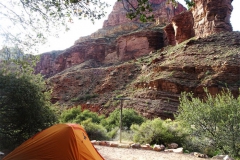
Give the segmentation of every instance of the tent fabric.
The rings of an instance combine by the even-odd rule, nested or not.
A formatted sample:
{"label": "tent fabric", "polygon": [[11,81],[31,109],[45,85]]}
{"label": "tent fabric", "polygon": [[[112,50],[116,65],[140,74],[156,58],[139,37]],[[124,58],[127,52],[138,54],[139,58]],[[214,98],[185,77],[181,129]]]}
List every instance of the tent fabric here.
{"label": "tent fabric", "polygon": [[103,160],[104,158],[99,154],[90,141],[84,129],[80,125],[76,124],[57,124],[38,133],[34,136],[26,141],[2,159],[5,160]]}

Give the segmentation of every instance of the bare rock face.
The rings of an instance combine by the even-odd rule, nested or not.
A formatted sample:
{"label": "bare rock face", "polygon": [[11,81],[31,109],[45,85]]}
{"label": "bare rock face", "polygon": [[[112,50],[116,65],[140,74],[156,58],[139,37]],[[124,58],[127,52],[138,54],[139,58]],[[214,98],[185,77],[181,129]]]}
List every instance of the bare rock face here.
{"label": "bare rock face", "polygon": [[233,8],[231,4],[233,0],[207,0],[209,1],[203,0],[194,0],[195,4],[195,5],[192,10],[193,15],[194,19],[194,25],[195,35],[199,37],[204,37],[209,35],[215,33],[223,31],[232,31],[232,27],[230,21],[231,11],[232,13]]}
{"label": "bare rock face", "polygon": [[122,36],[117,39],[117,45],[116,43],[117,49],[117,53],[121,61],[138,58],[139,57],[145,55],[150,52],[161,48],[164,47],[163,36],[163,35],[162,31],[150,31],[145,30],[145,31],[138,32]]}
{"label": "bare rock face", "polygon": [[[53,54],[53,56],[51,53],[43,54],[40,59],[40,61],[37,65],[35,69],[35,73],[39,73],[43,74],[47,78],[52,76],[66,69],[89,60],[93,60],[97,62],[104,62],[105,58],[108,54],[115,53],[116,48],[110,40],[105,38],[101,38],[103,39],[99,39],[87,41],[77,44],[65,50],[60,52],[57,56]],[[113,59],[114,62],[118,59]],[[108,61],[111,62],[111,60]]]}
{"label": "bare rock face", "polygon": [[232,0],[207,0],[209,1],[201,0],[194,0],[195,4],[193,8],[189,11],[182,13],[173,17],[171,23],[165,27],[165,31],[167,39],[166,42],[167,44],[174,45],[178,44],[190,38],[195,36],[200,37],[205,37],[214,33],[230,31],[232,31],[232,27],[230,21],[230,16],[233,9],[232,5],[231,4]]}
{"label": "bare rock face", "polygon": [[166,26],[164,30],[167,37],[167,44],[174,45],[178,44],[184,41],[193,37],[195,36],[193,28],[194,23],[193,16],[191,11],[187,11],[182,13],[178,15],[177,15],[172,19],[172,23]]}

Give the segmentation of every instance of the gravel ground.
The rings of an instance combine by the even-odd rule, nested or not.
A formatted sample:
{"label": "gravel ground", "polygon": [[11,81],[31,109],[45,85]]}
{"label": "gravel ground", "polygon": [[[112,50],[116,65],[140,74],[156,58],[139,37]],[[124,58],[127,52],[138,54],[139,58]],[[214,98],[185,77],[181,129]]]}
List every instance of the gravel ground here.
{"label": "gravel ground", "polygon": [[188,154],[181,154],[166,152],[161,152],[146,150],[136,149],[120,148],[110,147],[95,145],[95,147],[105,160],[207,160],[204,158],[198,158],[192,155]]}

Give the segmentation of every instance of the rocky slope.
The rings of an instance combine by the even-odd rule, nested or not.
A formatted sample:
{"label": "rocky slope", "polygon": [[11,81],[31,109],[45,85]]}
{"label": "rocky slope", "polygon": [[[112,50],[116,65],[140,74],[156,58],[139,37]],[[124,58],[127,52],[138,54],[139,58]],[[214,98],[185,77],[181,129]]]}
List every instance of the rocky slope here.
{"label": "rocky slope", "polygon": [[[240,32],[229,32],[223,28],[218,30],[211,26],[205,14],[201,14],[203,19],[201,25],[206,24],[207,28],[202,35],[199,35],[201,27],[195,24],[199,22],[194,13],[212,5],[197,3],[200,7],[196,6],[195,10],[186,12],[173,17],[175,14],[179,13],[185,9],[180,5],[177,9],[172,8],[166,4],[166,0],[151,0],[157,20],[160,24],[148,23],[142,24],[136,20],[131,21],[125,18],[125,12],[121,3],[117,2],[108,20],[104,22],[103,28],[89,36],[78,39],[73,46],[63,51],[43,54],[36,68],[36,73],[41,73],[46,76],[49,88],[52,88],[52,102],[57,103],[63,107],[69,107],[81,105],[83,109],[89,109],[98,113],[107,115],[120,105],[119,101],[113,100],[114,97],[119,97],[124,96],[132,99],[124,102],[124,107],[129,108],[133,108],[146,117],[151,118],[157,117],[166,118],[172,118],[178,107],[180,94],[185,91],[194,93],[194,95],[203,98],[204,96],[204,88],[207,88],[211,94],[217,94],[227,86],[235,96],[239,95],[240,79]],[[215,4],[216,10],[222,6],[227,6],[219,3],[212,3],[219,0],[212,0],[208,3]],[[222,24],[227,24],[229,15],[219,16],[226,21]],[[222,12],[214,12],[214,15],[221,15]],[[164,28],[166,22],[172,22]],[[177,46],[166,46],[167,44],[175,45]],[[229,6],[230,1],[226,0]]]}
{"label": "rocky slope", "polygon": [[48,84],[53,87],[53,101],[67,106],[82,105],[86,108],[105,114],[109,113],[119,105],[119,101],[112,100],[115,97],[126,96],[132,99],[124,102],[124,107],[134,108],[143,115],[149,118],[157,117],[168,118],[173,118],[173,114],[177,111],[180,93],[184,91],[192,92],[199,97],[204,97],[204,87],[208,88],[209,92],[213,94],[217,94],[227,86],[236,97],[239,93],[240,81],[240,32],[224,32],[222,33],[209,36],[205,38],[191,39],[180,44],[174,47],[165,47],[146,56],[109,66],[99,66],[95,60],[85,62],[79,65],[67,69],[50,78]]}

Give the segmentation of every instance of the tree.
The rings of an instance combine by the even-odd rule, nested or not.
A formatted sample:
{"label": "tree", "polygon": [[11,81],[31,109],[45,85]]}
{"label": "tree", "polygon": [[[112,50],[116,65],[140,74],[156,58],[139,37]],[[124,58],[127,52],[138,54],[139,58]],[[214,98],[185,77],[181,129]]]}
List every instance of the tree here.
{"label": "tree", "polygon": [[50,102],[50,92],[46,91],[44,79],[40,75],[36,75],[32,74],[33,70],[28,63],[29,57],[27,57],[25,61],[21,61],[18,59],[2,61],[0,68],[0,130],[0,149],[10,149],[10,150],[14,148],[38,132],[50,126],[56,122],[57,118]]}
{"label": "tree", "polygon": [[211,146],[220,150],[224,153],[233,155],[234,156],[240,156],[240,135],[239,137],[240,129],[240,95],[238,98],[234,98],[230,91],[228,90],[214,96],[206,91],[207,97],[203,100],[194,97],[192,93],[182,93],[180,101],[179,112],[176,116],[176,119],[180,121],[191,131],[192,139],[199,140],[196,144],[201,148],[205,148]]}

